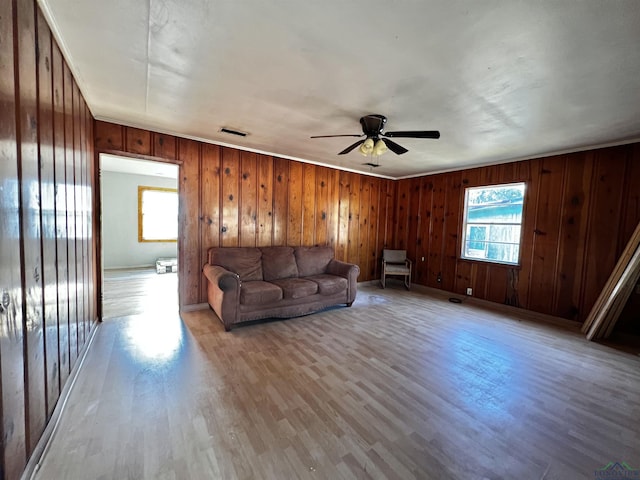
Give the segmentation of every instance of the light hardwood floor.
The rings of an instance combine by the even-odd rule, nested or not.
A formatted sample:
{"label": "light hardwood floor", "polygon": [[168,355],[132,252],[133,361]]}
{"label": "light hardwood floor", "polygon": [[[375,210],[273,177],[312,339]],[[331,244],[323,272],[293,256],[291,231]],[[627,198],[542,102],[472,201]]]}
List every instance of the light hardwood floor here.
{"label": "light hardwood floor", "polygon": [[183,322],[176,313],[157,311],[104,322],[99,328],[52,443],[36,478],[43,479],[292,479],[387,478],[412,479],[593,479],[595,470],[618,460],[640,468],[640,356],[586,341],[576,328],[532,322],[524,316],[488,309],[471,302],[456,305],[435,294],[362,284],[353,308],[336,308],[301,318],[238,327],[227,334],[211,310],[183,313]]}
{"label": "light hardwood floor", "polygon": [[177,273],[169,273],[157,274],[155,268],[139,268],[135,269],[113,269],[105,270],[103,274],[103,318],[108,319],[129,315],[140,314],[162,308],[175,312],[178,308],[178,288]]}

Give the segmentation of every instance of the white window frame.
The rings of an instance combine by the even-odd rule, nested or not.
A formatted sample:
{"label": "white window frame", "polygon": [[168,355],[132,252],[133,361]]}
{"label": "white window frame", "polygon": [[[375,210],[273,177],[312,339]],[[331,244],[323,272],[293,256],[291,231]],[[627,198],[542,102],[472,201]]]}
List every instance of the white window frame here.
{"label": "white window frame", "polygon": [[[465,188],[463,220],[462,225],[460,252],[460,258],[464,260],[513,266],[520,266],[521,263],[524,215],[524,198],[526,195],[527,182],[514,182],[503,184],[474,186]],[[524,190],[523,195],[523,205],[521,218],[520,222],[504,223],[506,222],[469,222],[467,218],[468,214],[468,206],[469,192],[473,190],[491,189],[505,187],[514,187],[516,186],[523,186]],[[518,257],[517,262],[509,262],[477,257],[465,256],[465,246],[467,242],[467,228],[470,224],[472,226],[477,225],[478,227],[495,225],[506,226],[520,226],[520,236],[518,244]],[[496,244],[501,242],[494,242],[486,241],[487,248],[490,243]],[[515,243],[508,243],[511,245],[515,245]]]}

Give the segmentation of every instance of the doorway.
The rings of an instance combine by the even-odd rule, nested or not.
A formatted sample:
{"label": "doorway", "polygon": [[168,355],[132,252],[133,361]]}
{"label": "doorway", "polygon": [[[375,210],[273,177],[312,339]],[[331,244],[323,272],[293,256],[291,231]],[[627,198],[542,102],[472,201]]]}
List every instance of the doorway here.
{"label": "doorway", "polygon": [[160,311],[165,312],[178,312],[178,279],[177,268],[178,246],[178,166],[173,164],[124,157],[102,153],[100,157],[102,287],[102,316],[105,320]]}

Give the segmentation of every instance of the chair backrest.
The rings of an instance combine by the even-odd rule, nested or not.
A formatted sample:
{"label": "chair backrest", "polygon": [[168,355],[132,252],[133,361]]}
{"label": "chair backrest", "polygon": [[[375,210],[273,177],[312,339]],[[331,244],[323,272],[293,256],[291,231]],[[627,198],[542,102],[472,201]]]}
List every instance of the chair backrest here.
{"label": "chair backrest", "polygon": [[404,263],[407,257],[406,250],[397,250],[383,249],[383,261],[390,263]]}

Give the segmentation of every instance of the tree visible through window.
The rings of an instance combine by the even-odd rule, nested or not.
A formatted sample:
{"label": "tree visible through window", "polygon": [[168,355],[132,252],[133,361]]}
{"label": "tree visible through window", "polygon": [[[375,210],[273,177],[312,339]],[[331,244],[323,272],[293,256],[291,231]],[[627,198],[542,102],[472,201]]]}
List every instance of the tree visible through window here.
{"label": "tree visible through window", "polygon": [[178,228],[178,194],[176,189],[163,188],[143,186],[138,186],[138,242],[173,242],[177,241]]}
{"label": "tree visible through window", "polygon": [[467,188],[465,192],[465,203],[462,246],[461,258],[509,264],[519,264],[522,216],[525,187],[524,183],[509,184]]}

